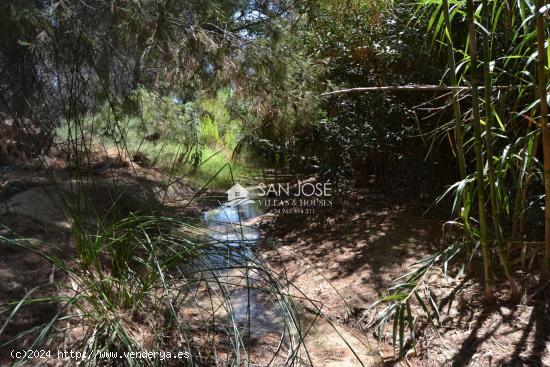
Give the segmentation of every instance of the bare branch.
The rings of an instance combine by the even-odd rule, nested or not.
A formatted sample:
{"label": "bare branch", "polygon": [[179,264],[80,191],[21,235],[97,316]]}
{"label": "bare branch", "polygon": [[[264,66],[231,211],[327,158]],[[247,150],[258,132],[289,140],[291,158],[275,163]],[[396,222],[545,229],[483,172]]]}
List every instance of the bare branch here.
{"label": "bare branch", "polygon": [[[361,87],[345,89],[322,93],[321,96],[328,96],[340,94],[363,92],[367,93],[370,92],[393,91],[444,91],[442,92],[451,91],[455,91],[470,90],[472,87],[464,86],[448,86],[426,85],[408,85],[404,86],[390,86],[368,87]],[[498,89],[506,89],[513,88],[510,86],[493,86],[493,88]],[[480,89],[484,89],[481,86]]]}

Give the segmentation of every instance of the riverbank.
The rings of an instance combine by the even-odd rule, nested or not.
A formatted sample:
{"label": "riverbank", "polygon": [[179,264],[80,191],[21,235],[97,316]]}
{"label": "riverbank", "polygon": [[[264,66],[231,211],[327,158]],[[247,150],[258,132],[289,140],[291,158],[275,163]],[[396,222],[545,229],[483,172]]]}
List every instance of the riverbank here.
{"label": "riverbank", "polygon": [[[62,159],[53,156],[16,166],[5,166],[0,168],[0,291],[0,345],[14,338],[16,342],[0,347],[0,365],[10,365],[15,362],[9,350],[35,345],[38,331],[59,313],[69,313],[64,298],[70,295],[67,290],[84,280],[70,272],[80,270],[85,274],[80,246],[84,246],[81,241],[105,236],[111,225],[123,219],[143,215],[167,215],[177,212],[188,217],[200,215],[202,204],[192,200],[197,191],[184,180],[174,181],[173,177],[151,167],[143,167],[115,154],[95,152],[77,172]],[[84,325],[76,325],[67,332],[62,325],[56,325],[55,330],[45,331],[45,335],[54,335],[41,346],[51,348],[63,346],[67,348],[84,336]],[[27,365],[59,365],[60,361],[35,359]],[[113,275],[108,264],[103,275],[108,279]],[[38,299],[28,304],[24,304],[25,299]],[[10,313],[19,302],[18,312]],[[88,281],[93,282],[91,272]],[[96,298],[102,297],[98,290]],[[97,315],[98,319],[108,315]]]}
{"label": "riverbank", "polygon": [[[404,204],[374,188],[353,191],[340,207],[307,214],[278,214],[263,223],[267,238],[261,257],[277,271],[284,271],[296,287],[304,292],[304,296],[321,304],[325,315],[333,322],[363,334],[367,325],[384,305],[369,309],[372,304],[385,295],[388,288],[395,284],[395,280],[418,266],[419,261],[449,245],[450,240],[443,237],[444,221],[436,211],[423,216],[423,209],[411,204]],[[441,269],[435,268],[428,277],[427,283],[434,294],[440,313],[440,326],[436,332],[416,305],[415,327],[418,331],[414,348],[403,358],[394,358],[391,322],[382,336],[373,329],[365,330],[375,350],[380,336],[378,355],[389,365],[410,366],[433,366],[454,365],[458,366],[521,365],[541,366],[550,364],[550,352],[548,306],[548,292],[536,277],[526,276],[520,280],[523,286],[521,296],[512,296],[504,286],[497,289],[497,297],[493,303],[488,303],[476,296],[482,289],[478,275],[466,276],[452,267],[446,277]],[[476,258],[474,268],[481,271]],[[322,353],[322,348],[310,353]]]}

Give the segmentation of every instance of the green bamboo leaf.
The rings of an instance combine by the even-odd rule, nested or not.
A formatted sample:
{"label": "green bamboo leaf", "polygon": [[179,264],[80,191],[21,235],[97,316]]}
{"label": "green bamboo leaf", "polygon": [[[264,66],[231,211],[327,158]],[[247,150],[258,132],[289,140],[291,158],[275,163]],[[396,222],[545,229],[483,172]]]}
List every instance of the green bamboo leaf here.
{"label": "green bamboo leaf", "polygon": [[389,302],[393,301],[400,300],[404,299],[406,296],[407,295],[403,293],[399,293],[399,294],[392,295],[382,298],[382,301],[385,302]]}
{"label": "green bamboo leaf", "polygon": [[437,6],[435,10],[433,11],[427,26],[428,31],[431,31],[434,24],[439,15],[441,8],[440,6]]}
{"label": "green bamboo leaf", "polygon": [[400,356],[404,356],[404,350],[405,338],[404,333],[405,335],[405,314],[404,316],[405,307],[401,306],[399,310],[399,348]]}
{"label": "green bamboo leaf", "polygon": [[428,308],[417,291],[415,291],[414,294],[417,301],[423,310],[427,317],[430,323],[435,327],[435,322],[434,324],[433,319],[431,313],[430,313]]}
{"label": "green bamboo leaf", "polygon": [[415,342],[415,335],[414,320],[410,305],[410,301],[409,299],[406,303],[407,311],[408,322],[409,326],[411,341]]}
{"label": "green bamboo leaf", "polygon": [[399,316],[401,307],[399,304],[396,308],[394,315],[394,320],[392,336],[392,341],[394,356],[396,353],[395,354],[396,349],[397,341],[397,336],[399,321]]}
{"label": "green bamboo leaf", "polygon": [[493,116],[494,116],[497,121],[499,125],[499,126],[503,132],[505,131],[505,127],[498,112],[496,109],[492,109]]}

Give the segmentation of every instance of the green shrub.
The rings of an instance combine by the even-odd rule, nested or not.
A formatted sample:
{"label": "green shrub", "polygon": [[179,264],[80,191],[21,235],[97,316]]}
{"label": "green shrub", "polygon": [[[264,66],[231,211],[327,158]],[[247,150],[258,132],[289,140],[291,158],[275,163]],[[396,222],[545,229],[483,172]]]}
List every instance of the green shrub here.
{"label": "green shrub", "polygon": [[209,116],[205,116],[202,120],[201,129],[201,138],[203,142],[207,145],[212,147],[216,147],[220,142],[220,135],[219,137],[218,127],[215,122],[213,118]]}
{"label": "green shrub", "polygon": [[[234,117],[234,113],[231,110],[231,104],[232,104],[230,92],[226,89],[222,89],[217,94],[215,98],[207,98],[203,99],[198,102],[199,108],[204,117],[202,121],[203,137],[206,143],[212,146],[212,147],[221,144],[229,151],[233,151],[239,140],[242,128],[242,121]],[[214,130],[216,139],[213,145]]]}
{"label": "green shrub", "polygon": [[[127,100],[123,106],[113,106],[106,102],[99,106],[81,121],[75,122],[63,122],[57,131],[58,141],[68,140],[77,141],[81,136],[81,132],[108,148],[118,147],[130,157],[138,151],[142,154],[156,167],[167,170],[175,170],[175,173],[188,175],[192,183],[201,187],[208,183],[210,187],[224,189],[233,183],[228,165],[231,162],[236,178],[241,174],[242,162],[232,162],[232,153],[241,138],[242,122],[232,117],[231,108],[231,97],[228,90],[221,90],[214,98],[203,98],[197,101],[184,103],[173,95],[163,96],[140,86]],[[158,134],[158,140],[148,138]]]}

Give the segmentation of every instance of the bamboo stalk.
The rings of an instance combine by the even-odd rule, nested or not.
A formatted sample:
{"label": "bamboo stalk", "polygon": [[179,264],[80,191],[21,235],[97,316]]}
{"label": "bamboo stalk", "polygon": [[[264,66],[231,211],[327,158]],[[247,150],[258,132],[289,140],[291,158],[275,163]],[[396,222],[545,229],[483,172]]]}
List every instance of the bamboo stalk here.
{"label": "bamboo stalk", "polygon": [[538,57],[537,68],[538,90],[540,102],[540,122],[543,138],[543,153],[544,159],[543,163],[544,171],[545,203],[545,246],[544,269],[548,276],[550,272],[550,131],[548,127],[548,110],[546,84],[547,82],[547,76],[545,68],[546,61],[545,42],[544,16],[541,11],[545,4],[545,0],[537,0],[536,19]]}
{"label": "bamboo stalk", "polygon": [[482,250],[484,267],[485,289],[485,293],[488,298],[493,297],[490,264],[490,252],[487,239],[487,220],[485,208],[485,196],[483,167],[482,144],[479,103],[479,97],[477,67],[477,45],[474,18],[474,11],[473,0],[467,0],[468,33],[469,35],[469,47],[472,93],[472,109],[474,129],[474,145],[476,157],[476,174],[478,193],[478,197],[480,236],[480,241]]}
{"label": "bamboo stalk", "polygon": [[[458,96],[459,94],[459,90],[453,89],[453,95],[452,99],[455,121],[455,132],[456,146],[459,162],[460,178],[463,179],[466,177],[466,168],[463,150],[463,128],[462,115]],[[448,0],[443,0],[443,7],[444,17],[447,35],[447,43],[448,59],[450,78],[451,87],[454,88],[458,87],[458,84],[456,74],[456,65],[452,40],[451,26],[449,12]]]}
{"label": "bamboo stalk", "polygon": [[[460,180],[465,180],[467,173],[463,147],[464,143],[464,134],[463,123],[458,90],[453,90],[452,103],[455,122],[455,142],[459,167]],[[443,12],[447,42],[448,66],[449,70],[450,82],[452,87],[458,87],[458,83],[456,73],[456,63],[454,53],[454,49],[452,37],[452,30],[450,18],[448,0],[443,0]],[[464,210],[460,210],[460,214],[466,230],[468,232],[470,227],[469,220],[469,211]],[[465,189],[462,195],[462,207],[465,208],[470,205],[469,190]],[[472,248],[471,244],[467,246],[467,256],[471,259]]]}
{"label": "bamboo stalk", "polygon": [[[525,166],[524,181],[522,186],[521,181],[521,173],[519,176],[518,182],[519,182],[516,195],[516,199],[514,205],[514,212],[512,220],[512,233],[511,237],[512,241],[517,240],[524,243],[525,223],[525,218],[523,214],[523,205],[526,200],[530,182],[533,175],[534,167],[534,157],[536,157],[538,153],[539,137],[535,136],[531,152],[526,148],[523,160],[526,162]],[[522,252],[522,267],[525,267],[525,258]],[[530,128],[526,131],[529,132]]]}
{"label": "bamboo stalk", "polygon": [[[513,278],[505,248],[500,218],[499,204],[497,200],[495,171],[493,162],[492,127],[493,113],[491,97],[492,89],[492,74],[490,68],[491,53],[490,49],[491,47],[488,32],[482,32],[483,52],[484,85],[485,121],[485,137],[487,160],[487,174],[489,183],[491,211],[494,230],[497,247],[501,263],[505,272],[505,274],[510,283],[514,283]],[[491,29],[489,22],[488,0],[482,0],[482,17],[485,22],[485,26],[487,30]]]}

